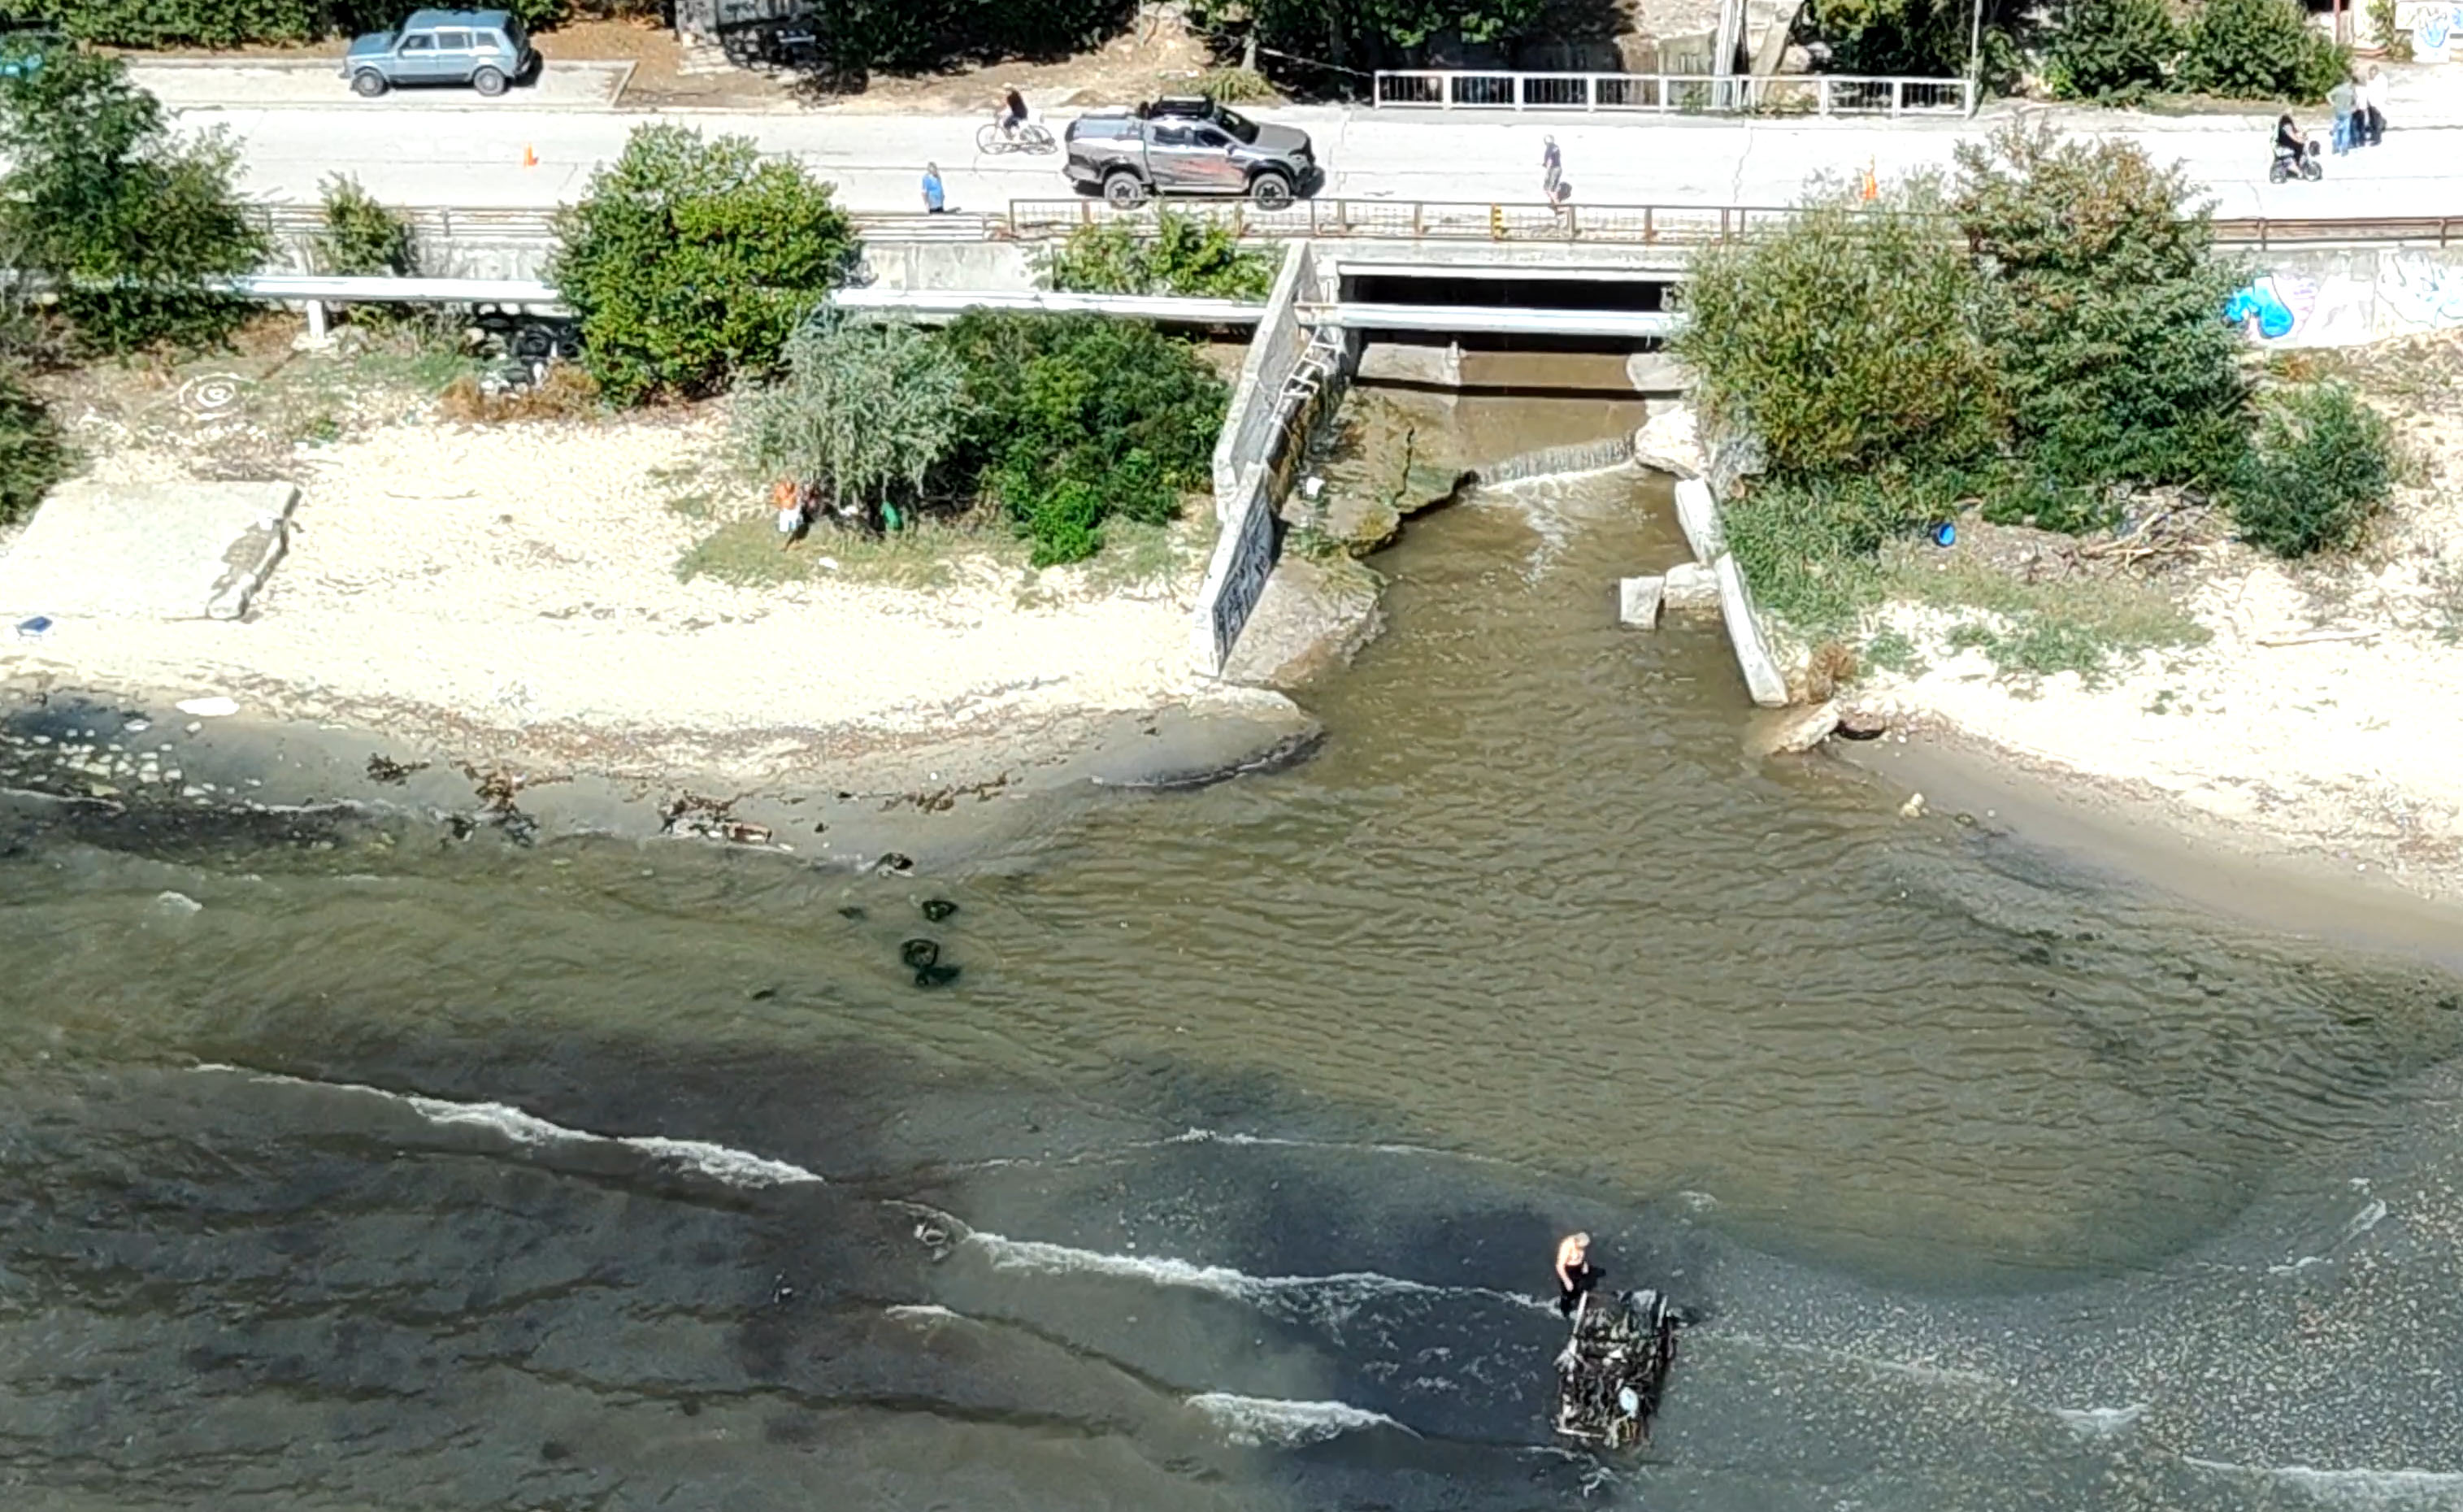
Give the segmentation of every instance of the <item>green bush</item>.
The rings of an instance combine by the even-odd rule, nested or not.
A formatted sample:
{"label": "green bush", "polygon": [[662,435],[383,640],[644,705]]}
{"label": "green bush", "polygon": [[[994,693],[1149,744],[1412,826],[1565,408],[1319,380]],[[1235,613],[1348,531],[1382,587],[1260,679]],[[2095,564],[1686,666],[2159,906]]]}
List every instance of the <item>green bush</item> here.
{"label": "green bush", "polygon": [[[140,48],[228,48],[258,43],[297,43],[384,29],[399,22],[415,7],[407,0],[32,0],[15,8],[20,15],[51,23],[69,35],[94,44]],[[566,15],[566,0],[500,0],[500,5],[531,27],[550,25]]]}
{"label": "green bush", "polygon": [[2245,389],[2237,370],[2238,338],[2217,317],[2237,278],[2234,268],[2213,258],[2208,212],[2190,204],[2178,168],[2160,169],[2133,143],[2063,142],[2049,128],[2011,127],[1997,133],[1988,145],[1962,144],[1953,211],[1986,274],[1987,296],[1974,305],[2009,414],[2011,436],[2047,525],[2059,515],[2074,527],[2098,522],[2103,508],[2074,494],[2145,483],[2219,483],[2237,467],[2246,435]]}
{"label": "green bush", "polygon": [[737,414],[738,444],[748,460],[766,475],[817,485],[831,499],[867,514],[916,498],[961,436],[967,372],[945,342],[908,324],[865,325],[825,320],[801,328],[786,344],[786,369],[776,382],[749,396]]}
{"label": "green bush", "polygon": [[317,236],[317,259],[323,270],[338,275],[411,277],[420,274],[414,230],[405,217],[373,199],[351,175],[335,175],[321,185],[323,223]]}
{"label": "green bush", "polygon": [[2256,443],[2230,497],[2242,538],[2278,556],[2292,558],[2355,547],[2388,502],[2395,478],[2395,446],[2388,423],[2341,384],[2329,383],[2291,389],[2267,406]]}
{"label": "green bush", "polygon": [[2046,50],[2046,75],[2053,93],[2060,98],[2127,104],[2164,89],[2184,44],[2166,0],[2067,0],[2060,9]]}
{"label": "green bush", "polygon": [[548,277],[579,316],[586,365],[609,401],[620,405],[715,393],[739,376],[762,377],[775,371],[788,338],[844,276],[858,250],[852,224],[824,186],[793,162],[763,158],[750,137],[705,140],[697,131],[670,124],[636,127],[619,162],[596,171],[581,201],[559,211]]}
{"label": "green bush", "polygon": [[1192,347],[1144,323],[1097,318],[975,313],[955,321],[944,338],[965,367],[969,419],[954,463],[1033,539],[1035,566],[1079,560],[1101,549],[1102,523],[1115,515],[1152,524],[1176,517],[1183,494],[1208,486],[1212,449],[1229,399],[1226,386]]}
{"label": "green bush", "polygon": [[1707,249],[1695,258],[1686,291],[1688,322],[1672,348],[1697,374],[1696,397],[1709,423],[1750,430],[1760,438],[1774,474],[1818,478],[1896,466],[1967,465],[1991,452],[2001,435],[2002,404],[1990,358],[1973,326],[1983,292],[1973,261],[1945,235],[1935,186],[1920,183],[1864,205],[1842,195],[1823,198],[1770,235]]}
{"label": "green bush", "polygon": [[1276,261],[1264,252],[1242,247],[1227,227],[1166,209],[1161,215],[1153,236],[1142,235],[1130,223],[1108,221],[1079,226],[1057,250],[1041,255],[1039,271],[1050,289],[1074,292],[1266,299],[1276,274]]}
{"label": "green bush", "polygon": [[2189,27],[2180,80],[2190,89],[2229,98],[2318,101],[2349,69],[2349,52],[2308,28],[2305,11],[2298,0],[2206,0]]}
{"label": "green bush", "polygon": [[199,345],[220,340],[250,313],[243,301],[207,292],[205,280],[252,272],[265,256],[266,241],[233,191],[238,151],[229,137],[216,131],[184,142],[170,134],[159,102],[129,81],[123,60],[80,50],[52,53],[42,68],[0,81],[0,155],[11,164],[0,182],[0,236],[24,270],[51,279],[80,346],[119,355],[162,342]]}
{"label": "green bush", "polygon": [[67,471],[67,453],[57,427],[13,367],[0,366],[0,525],[11,523],[33,512],[51,486]]}

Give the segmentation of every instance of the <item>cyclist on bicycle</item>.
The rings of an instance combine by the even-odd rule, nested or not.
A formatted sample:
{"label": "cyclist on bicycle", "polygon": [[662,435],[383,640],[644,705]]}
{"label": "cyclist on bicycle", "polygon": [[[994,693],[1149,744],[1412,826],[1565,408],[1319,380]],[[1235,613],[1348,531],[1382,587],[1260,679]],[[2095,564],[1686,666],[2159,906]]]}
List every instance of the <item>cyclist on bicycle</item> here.
{"label": "cyclist on bicycle", "polygon": [[1029,120],[1028,107],[1020,92],[1014,86],[1006,91],[999,121],[1004,136],[1014,141]]}

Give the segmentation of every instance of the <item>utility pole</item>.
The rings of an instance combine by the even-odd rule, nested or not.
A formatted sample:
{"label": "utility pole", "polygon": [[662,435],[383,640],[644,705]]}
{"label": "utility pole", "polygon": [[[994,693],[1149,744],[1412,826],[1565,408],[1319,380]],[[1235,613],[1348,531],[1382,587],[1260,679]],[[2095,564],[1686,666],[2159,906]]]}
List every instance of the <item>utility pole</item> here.
{"label": "utility pole", "polygon": [[1971,55],[1969,73],[1970,87],[1968,104],[1970,115],[1980,106],[1981,76],[1980,37],[1984,0],[1973,0],[1971,32]]}

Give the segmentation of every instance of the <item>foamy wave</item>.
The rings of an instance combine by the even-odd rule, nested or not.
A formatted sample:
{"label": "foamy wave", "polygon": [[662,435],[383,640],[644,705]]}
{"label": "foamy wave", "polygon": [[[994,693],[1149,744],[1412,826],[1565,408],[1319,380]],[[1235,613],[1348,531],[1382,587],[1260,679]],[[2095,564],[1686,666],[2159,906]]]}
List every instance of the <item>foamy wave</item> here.
{"label": "foamy wave", "polygon": [[691,1169],[730,1185],[752,1188],[797,1184],[821,1184],[824,1178],[801,1167],[714,1143],[660,1136],[607,1135],[559,1125],[503,1103],[465,1102],[397,1092],[367,1085],[324,1082],[208,1062],[196,1067],[200,1071],[240,1075],[264,1084],[300,1085],[375,1097],[409,1108],[438,1127],[482,1128],[521,1146],[610,1145],[630,1149],[657,1160]]}
{"label": "foamy wave", "polygon": [[2389,1215],[2390,1209],[2383,1199],[2372,1197],[2354,1216],[2323,1255],[2305,1255],[2288,1263],[2269,1265],[2269,1274],[2280,1276],[2296,1273],[2312,1265],[2327,1263],[2335,1253],[2371,1231]]}
{"label": "foamy wave", "polygon": [[2304,1466],[2254,1466],[2185,1457],[2183,1462],[2197,1469],[2239,1478],[2262,1479],[2296,1486],[2319,1498],[2355,1508],[2430,1506],[2452,1507],[2463,1493],[2463,1473],[2411,1469],[2325,1469]]}
{"label": "foamy wave", "polygon": [[884,1308],[884,1316],[900,1321],[926,1324],[968,1321],[961,1315],[940,1304],[894,1304]]}
{"label": "foamy wave", "polygon": [[1205,1392],[1188,1398],[1188,1405],[1210,1418],[1231,1443],[1246,1446],[1297,1446],[1323,1441],[1352,1431],[1372,1428],[1391,1428],[1407,1434],[1412,1431],[1387,1415],[1337,1401],[1297,1401],[1246,1396],[1225,1392]]}
{"label": "foamy wave", "polygon": [[1532,1296],[1481,1287],[1438,1285],[1370,1272],[1349,1272],[1317,1276],[1254,1276],[1228,1266],[1201,1264],[1166,1256],[1118,1255],[1043,1241],[1015,1239],[992,1233],[966,1232],[957,1243],[980,1251],[995,1268],[1060,1275],[1098,1275],[1207,1292],[1293,1318],[1338,1326],[1366,1302],[1379,1296],[1475,1297],[1548,1311],[1553,1304]]}
{"label": "foamy wave", "polygon": [[1194,1126],[1180,1134],[1159,1142],[1165,1146],[1212,1144],[1237,1148],[1277,1148],[1320,1150],[1351,1153],[1370,1153],[1459,1160],[1475,1164],[1503,1166],[1509,1163],[1495,1157],[1403,1143],[1357,1143],[1220,1131]]}
{"label": "foamy wave", "polygon": [[2117,1408],[2053,1409],[2054,1415],[2082,1437],[2096,1438],[2109,1436],[2134,1426],[2148,1410],[2146,1403],[2132,1403]]}

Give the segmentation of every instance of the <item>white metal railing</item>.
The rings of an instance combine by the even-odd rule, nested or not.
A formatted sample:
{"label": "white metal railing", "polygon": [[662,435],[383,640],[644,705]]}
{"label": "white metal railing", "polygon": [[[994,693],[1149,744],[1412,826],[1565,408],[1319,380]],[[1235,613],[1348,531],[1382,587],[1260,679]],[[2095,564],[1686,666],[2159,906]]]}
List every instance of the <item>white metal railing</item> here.
{"label": "white metal railing", "polygon": [[1968,116],[1974,106],[1973,86],[1965,78],[1814,75],[1759,77],[1695,74],[1532,73],[1463,70],[1396,70],[1374,74],[1372,99],[1377,108],[1503,111],[1539,110],[1632,113],[1905,116]]}

